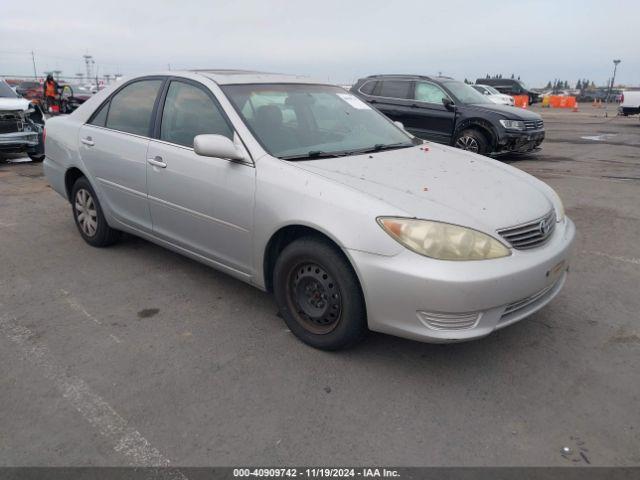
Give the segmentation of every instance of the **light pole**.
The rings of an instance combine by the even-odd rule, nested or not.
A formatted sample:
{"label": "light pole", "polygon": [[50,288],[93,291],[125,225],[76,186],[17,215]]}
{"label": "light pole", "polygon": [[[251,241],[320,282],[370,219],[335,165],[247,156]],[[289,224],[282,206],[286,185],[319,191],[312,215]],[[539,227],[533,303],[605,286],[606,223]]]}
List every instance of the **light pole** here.
{"label": "light pole", "polygon": [[615,77],[618,64],[622,62],[621,61],[620,59],[615,59],[614,61],[613,59],[614,67],[613,76],[611,80],[611,84],[610,84],[608,93],[607,98],[607,102],[611,101],[610,100],[611,95],[615,80]]}

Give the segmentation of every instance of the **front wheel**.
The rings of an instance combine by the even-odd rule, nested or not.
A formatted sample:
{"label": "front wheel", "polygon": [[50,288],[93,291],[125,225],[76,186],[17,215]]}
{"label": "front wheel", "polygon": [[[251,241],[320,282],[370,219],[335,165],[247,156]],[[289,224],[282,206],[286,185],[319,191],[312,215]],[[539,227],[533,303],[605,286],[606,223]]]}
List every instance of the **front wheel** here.
{"label": "front wheel", "polygon": [[467,129],[460,132],[456,138],[454,143],[454,147],[483,155],[489,152],[489,144],[484,135],[476,129]]}
{"label": "front wheel", "polygon": [[76,225],[83,239],[89,244],[96,247],[104,247],[115,243],[119,237],[119,232],[111,228],[107,223],[96,195],[88,180],[84,177],[80,177],[73,185],[71,196],[73,214]]}
{"label": "front wheel", "polygon": [[295,241],[286,247],[276,261],[273,283],[276,300],[284,321],[292,332],[302,341],[316,348],[327,350],[335,350],[348,347],[360,341],[367,332],[365,304],[360,286],[354,271],[340,250],[329,242],[315,237],[306,237]]}

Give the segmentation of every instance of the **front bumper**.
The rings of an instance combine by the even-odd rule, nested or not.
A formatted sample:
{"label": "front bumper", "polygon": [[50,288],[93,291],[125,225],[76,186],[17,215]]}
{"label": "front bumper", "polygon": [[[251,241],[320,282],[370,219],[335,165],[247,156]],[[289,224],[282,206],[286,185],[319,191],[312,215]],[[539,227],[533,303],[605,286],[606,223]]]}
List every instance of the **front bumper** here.
{"label": "front bumper", "polygon": [[539,150],[542,143],[545,137],[545,129],[534,130],[519,132],[507,132],[503,134],[498,143],[497,148],[497,153],[526,153]]}
{"label": "front bumper", "polygon": [[482,337],[518,321],[533,313],[551,301],[560,291],[566,279],[571,248],[575,235],[575,225],[567,218],[558,225],[553,235],[545,245],[531,250],[512,250],[512,256],[493,260],[456,262],[435,260],[420,256],[408,250],[391,257],[350,250],[349,254],[360,278],[366,301],[369,329],[420,341],[435,343],[464,341]]}
{"label": "front bumper", "polygon": [[31,132],[20,132],[4,133],[0,134],[0,150],[13,150],[34,147],[39,144],[39,133],[30,131]]}

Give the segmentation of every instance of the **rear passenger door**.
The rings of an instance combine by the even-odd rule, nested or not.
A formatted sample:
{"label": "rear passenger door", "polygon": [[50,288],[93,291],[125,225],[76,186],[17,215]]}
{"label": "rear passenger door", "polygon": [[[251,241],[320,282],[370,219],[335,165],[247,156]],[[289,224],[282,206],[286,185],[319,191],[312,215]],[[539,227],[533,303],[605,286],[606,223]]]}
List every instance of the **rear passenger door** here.
{"label": "rear passenger door", "polygon": [[146,170],[146,161],[153,116],[158,96],[165,79],[158,77],[136,80],[122,87],[106,102],[100,108],[80,130],[79,139],[79,153],[99,196],[102,205],[116,220],[144,231],[151,231],[151,221],[147,199]]}
{"label": "rear passenger door", "polygon": [[366,98],[372,105],[394,121],[398,121],[404,124],[411,112],[411,106],[413,102],[410,98],[412,86],[412,81],[406,80],[379,80],[370,95]]}
{"label": "rear passenger door", "polygon": [[211,91],[203,85],[187,79],[171,79],[165,87],[157,115],[156,128],[147,153],[147,175],[149,200],[154,234],[158,237],[178,246],[203,256],[228,269],[229,273],[248,274],[252,269],[252,251],[251,246],[255,180],[255,169],[252,163],[235,162],[220,158],[203,157],[196,154],[193,148],[194,137],[200,134],[220,134],[240,143],[231,124]]}

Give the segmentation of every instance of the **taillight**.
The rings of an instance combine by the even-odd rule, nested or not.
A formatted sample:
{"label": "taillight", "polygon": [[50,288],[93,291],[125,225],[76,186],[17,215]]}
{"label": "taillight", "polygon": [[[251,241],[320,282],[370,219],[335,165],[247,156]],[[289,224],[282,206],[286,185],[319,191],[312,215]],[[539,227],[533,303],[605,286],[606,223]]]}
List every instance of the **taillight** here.
{"label": "taillight", "polygon": [[621,98],[620,102],[623,103],[624,103],[624,94],[621,94]]}

